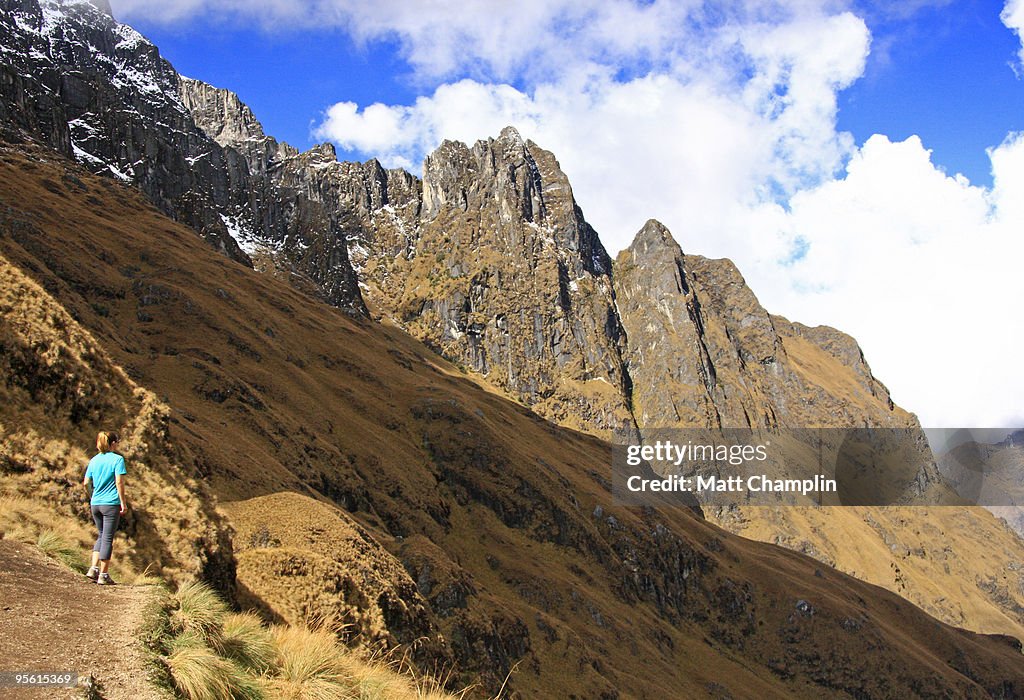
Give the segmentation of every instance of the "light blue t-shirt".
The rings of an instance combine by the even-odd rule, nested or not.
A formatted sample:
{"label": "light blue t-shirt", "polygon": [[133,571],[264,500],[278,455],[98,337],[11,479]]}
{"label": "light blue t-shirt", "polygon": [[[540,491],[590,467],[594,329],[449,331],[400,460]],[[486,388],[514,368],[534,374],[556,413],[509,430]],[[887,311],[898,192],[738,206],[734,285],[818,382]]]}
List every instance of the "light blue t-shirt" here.
{"label": "light blue t-shirt", "polygon": [[126,471],[124,459],[121,455],[111,452],[96,454],[89,462],[85,476],[86,479],[91,479],[93,484],[93,492],[90,505],[120,505],[120,500],[116,486],[116,474],[125,475]]}

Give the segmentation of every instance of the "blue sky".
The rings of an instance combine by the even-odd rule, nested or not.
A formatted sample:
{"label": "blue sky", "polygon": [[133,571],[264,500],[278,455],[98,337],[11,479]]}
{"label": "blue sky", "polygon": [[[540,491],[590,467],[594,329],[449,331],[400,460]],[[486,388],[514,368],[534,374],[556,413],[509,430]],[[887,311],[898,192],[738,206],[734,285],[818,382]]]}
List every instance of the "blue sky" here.
{"label": "blue sky", "polygon": [[366,104],[376,101],[405,102],[416,97],[408,78],[409,68],[401,58],[392,42],[382,41],[358,47],[342,30],[330,28],[312,32],[289,29],[279,32],[269,32],[251,23],[236,25],[215,23],[200,35],[193,24],[134,21],[133,25],[155,43],[180,73],[236,92],[252,109],[268,133],[303,150],[316,143],[312,130],[326,108],[342,98]]}
{"label": "blue sky", "polygon": [[1011,66],[1021,45],[999,19],[1002,3],[983,0],[963,0],[944,7],[924,7],[908,20],[866,15],[873,37],[873,50],[863,77],[840,94],[838,129],[851,131],[859,144],[876,132],[901,140],[916,133],[933,153],[934,161],[951,173],[961,172],[976,184],[991,185],[990,165],[984,149],[999,145],[1009,131],[1024,130],[1024,87]]}
{"label": "blue sky", "polygon": [[1024,294],[1019,262],[1024,256],[1024,81],[1020,80],[1024,0],[708,0],[478,0],[429,0],[429,5],[398,0],[162,0],[111,0],[116,14],[153,40],[182,73],[237,92],[273,135],[301,148],[329,139],[344,159],[376,158],[419,174],[422,157],[446,138],[473,142],[510,124],[558,157],[581,207],[613,256],[650,217],[664,222],[686,252],[733,259],[766,308],[800,322],[836,326],[858,339],[875,373],[928,428],[1024,425],[1024,373],[1017,372],[1024,320],[1014,309]]}

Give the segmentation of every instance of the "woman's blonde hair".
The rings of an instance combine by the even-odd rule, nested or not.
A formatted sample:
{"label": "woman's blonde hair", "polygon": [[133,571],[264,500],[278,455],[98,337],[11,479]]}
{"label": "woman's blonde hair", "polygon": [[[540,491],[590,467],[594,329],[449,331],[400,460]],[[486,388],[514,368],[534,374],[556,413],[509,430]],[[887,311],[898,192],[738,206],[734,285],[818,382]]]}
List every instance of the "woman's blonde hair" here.
{"label": "woman's blonde hair", "polygon": [[106,453],[111,451],[110,447],[120,439],[115,432],[101,431],[97,434],[96,444],[97,450],[101,453]]}

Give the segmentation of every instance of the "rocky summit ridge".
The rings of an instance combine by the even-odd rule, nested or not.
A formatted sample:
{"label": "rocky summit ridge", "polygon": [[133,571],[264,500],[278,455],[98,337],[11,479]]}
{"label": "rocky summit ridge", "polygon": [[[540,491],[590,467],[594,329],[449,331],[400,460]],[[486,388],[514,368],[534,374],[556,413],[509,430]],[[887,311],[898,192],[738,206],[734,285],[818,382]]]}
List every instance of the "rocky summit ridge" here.
{"label": "rocky summit ridge", "polygon": [[[0,128],[6,141],[38,140],[94,172],[134,185],[162,212],[192,228],[229,258],[286,279],[295,287],[354,314],[386,317],[449,360],[553,422],[603,437],[639,434],[666,426],[764,428],[865,425],[919,429],[915,416],[895,405],[884,385],[874,377],[855,340],[829,327],[808,328],[765,311],[732,262],[685,254],[664,225],[649,220],[613,262],[585,217],[555,156],[510,128],[472,145],[447,140],[426,158],[422,178],[377,163],[340,162],[329,144],[300,151],[267,135],[251,110],[232,92],[179,76],[152,43],[93,3],[74,0],[0,0]],[[760,512],[738,509],[708,515],[733,530],[788,546],[901,593],[942,619],[992,631],[1024,631],[1024,589],[1019,568],[1021,546],[981,512],[881,510]],[[954,564],[940,556],[949,533],[982,534],[1000,554],[985,562]],[[942,486],[934,465],[927,465],[919,477],[921,492]],[[945,534],[928,540],[926,517]],[[863,542],[879,546],[868,557]]]}

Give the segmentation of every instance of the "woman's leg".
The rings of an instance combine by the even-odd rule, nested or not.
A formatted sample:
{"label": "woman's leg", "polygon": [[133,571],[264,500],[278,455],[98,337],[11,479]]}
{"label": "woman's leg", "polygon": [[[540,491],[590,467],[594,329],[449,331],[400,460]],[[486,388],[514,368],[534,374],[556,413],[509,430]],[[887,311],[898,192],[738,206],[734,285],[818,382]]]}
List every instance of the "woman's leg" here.
{"label": "woman's leg", "polygon": [[98,552],[100,573],[106,573],[108,570],[112,553],[112,548],[113,538],[119,524],[120,515],[118,506],[97,506],[101,511],[102,526],[101,531],[101,535],[98,541],[99,548]]}
{"label": "woman's leg", "polygon": [[100,559],[100,551],[102,546],[103,530],[103,516],[99,506],[93,505],[91,509],[93,520],[98,532],[98,535],[92,551],[92,567],[97,567]]}
{"label": "woman's leg", "polygon": [[102,514],[98,511],[96,506],[92,506],[91,511],[98,533],[97,539],[93,547],[91,554],[91,563],[90,568],[87,574],[95,582],[99,566],[99,559],[103,526]]}

